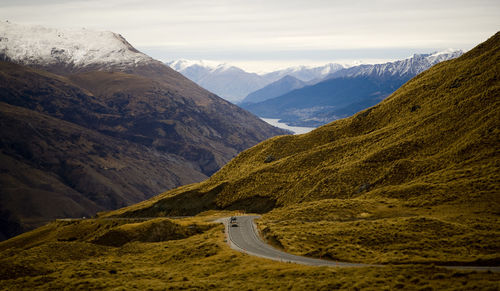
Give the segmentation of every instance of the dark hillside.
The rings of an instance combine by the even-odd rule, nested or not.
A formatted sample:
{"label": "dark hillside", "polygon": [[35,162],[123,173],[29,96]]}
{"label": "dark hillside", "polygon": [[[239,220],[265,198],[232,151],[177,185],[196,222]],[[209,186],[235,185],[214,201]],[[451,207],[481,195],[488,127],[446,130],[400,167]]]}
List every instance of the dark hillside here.
{"label": "dark hillside", "polygon": [[17,232],[19,222],[26,230],[54,218],[92,216],[98,211],[114,209],[139,202],[163,191],[187,184],[201,181],[215,172],[238,153],[269,137],[287,132],[271,126],[249,113],[205,90],[164,65],[154,63],[147,67],[135,67],[131,72],[87,71],[64,76],[8,62],[0,62],[0,76],[1,162],[3,171],[0,175],[2,182],[1,193],[2,233],[11,235]]}
{"label": "dark hillside", "polygon": [[121,207],[147,199],[159,191],[177,186],[202,180],[206,178],[195,166],[178,156],[164,153],[120,139],[116,139],[68,122],[16,106],[0,103],[0,124],[2,128],[0,135],[0,169],[0,200],[3,211],[8,210],[13,216],[8,221],[19,219],[24,227],[28,229],[55,218],[91,216],[99,211]]}

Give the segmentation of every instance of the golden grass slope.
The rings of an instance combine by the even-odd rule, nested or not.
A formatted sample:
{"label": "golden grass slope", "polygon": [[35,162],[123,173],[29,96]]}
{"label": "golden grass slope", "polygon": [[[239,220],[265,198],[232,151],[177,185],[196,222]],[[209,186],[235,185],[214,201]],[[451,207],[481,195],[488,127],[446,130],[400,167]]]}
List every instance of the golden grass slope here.
{"label": "golden grass slope", "polygon": [[263,197],[275,202],[280,206],[329,198],[349,199],[354,197],[398,199],[408,206],[430,206],[449,202],[464,203],[487,202],[489,210],[498,213],[500,187],[499,182],[499,162],[498,158],[500,85],[499,81],[500,33],[457,59],[439,64],[413,79],[381,103],[350,118],[339,120],[304,135],[275,137],[243,152],[205,182],[167,192],[151,200],[108,214],[116,215],[150,207],[163,199],[189,192],[214,194],[216,207],[226,208],[244,199]]}
{"label": "golden grass slope", "polygon": [[294,254],[341,261],[390,264],[418,264],[492,266],[500,266],[499,217],[490,213],[480,214],[474,212],[484,210],[475,205],[471,206],[472,210],[454,205],[438,206],[422,208],[406,207],[397,201],[387,201],[359,199],[328,199],[303,203],[276,209],[265,215],[258,223],[262,233],[272,244]]}
{"label": "golden grass slope", "polygon": [[209,224],[217,217],[235,215],[229,212],[213,212],[179,220],[160,218],[150,220],[114,218],[55,222],[0,243],[0,290],[57,289],[125,289],[266,290],[279,289],[302,290],[396,290],[498,290],[499,273],[444,269],[435,265],[500,265],[499,161],[498,156],[499,126],[499,83],[500,33],[458,59],[440,64],[418,76],[380,104],[350,118],[331,123],[305,135],[273,138],[242,153],[206,182],[184,186],[162,194],[142,203],[100,215],[104,217],[123,216],[161,216],[175,214],[194,214],[207,209],[235,209],[269,211],[257,222],[261,232],[271,243],[292,253],[346,261],[389,264],[383,267],[345,268],[313,267],[276,262],[243,254],[230,249],[226,243],[222,225]]}
{"label": "golden grass slope", "polygon": [[[366,197],[380,196],[403,199],[407,203],[418,205],[441,203],[447,201],[485,199],[491,203],[492,209],[499,209],[498,158],[500,85],[499,80],[500,35],[498,34],[488,42],[456,60],[441,64],[416,77],[379,105],[362,112],[351,118],[337,121],[305,135],[274,138],[245,152],[211,178],[203,187],[226,184],[216,200],[220,206],[229,205],[238,199],[259,195],[275,199],[280,205],[284,205],[327,198],[350,198],[362,195]],[[267,156],[274,156],[277,160],[268,164],[264,163]]]}
{"label": "golden grass slope", "polygon": [[500,261],[500,170],[499,150],[500,100],[500,32],[457,59],[439,64],[413,79],[381,103],[350,118],[336,121],[303,135],[272,138],[240,154],[207,181],[179,188],[127,208],[103,214],[101,216],[144,216],[193,214],[209,209],[240,209],[253,212],[274,210],[263,216],[258,225],[265,236],[276,245],[292,253],[358,262],[387,263],[420,263],[498,265]]}
{"label": "golden grass slope", "polygon": [[[98,220],[60,221],[0,243],[0,290],[132,290],[298,290],[331,290],[335,289],[354,290],[366,289],[373,290],[494,290],[498,287],[499,273],[452,270],[431,266],[395,266],[363,268],[334,268],[305,266],[278,262],[254,257],[232,250],[224,241],[223,226],[207,223],[217,216],[227,216],[231,213],[212,213],[212,216],[202,216],[172,221],[162,218],[150,221],[128,220]],[[136,240],[117,246],[97,244],[94,240],[114,230],[120,229],[131,235],[141,228],[144,233],[150,233],[151,225],[161,226],[164,230],[173,232],[171,237],[155,241]],[[200,230],[180,238],[173,236],[182,235],[194,228]]]}

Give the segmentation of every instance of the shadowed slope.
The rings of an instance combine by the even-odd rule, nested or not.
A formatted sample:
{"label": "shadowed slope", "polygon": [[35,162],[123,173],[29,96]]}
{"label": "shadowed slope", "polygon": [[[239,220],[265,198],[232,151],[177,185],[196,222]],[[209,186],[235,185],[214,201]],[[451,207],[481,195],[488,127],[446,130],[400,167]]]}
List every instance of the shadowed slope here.
{"label": "shadowed slope", "polygon": [[[65,72],[70,75],[64,76],[7,62],[0,62],[0,106],[2,125],[1,161],[4,172],[0,173],[2,181],[1,206],[2,230],[7,237],[18,233],[16,218],[28,229],[56,217],[92,216],[98,211],[114,209],[144,200],[157,193],[186,184],[200,181],[215,172],[239,152],[269,137],[287,132],[271,126],[249,113],[205,90],[159,62],[151,60],[148,66],[136,66],[120,72],[77,70]],[[81,133],[87,131],[94,137],[90,140],[81,137]],[[126,169],[126,173],[109,169]]]}
{"label": "shadowed slope", "polygon": [[304,87],[307,83],[289,75],[287,75],[282,78],[262,88],[247,95],[247,96],[239,103],[243,105],[246,103],[255,103],[260,102],[283,95],[293,90]]}
{"label": "shadowed slope", "polygon": [[98,211],[121,207],[147,199],[158,191],[201,180],[206,177],[195,166],[178,156],[157,151],[123,140],[110,137],[74,124],[26,109],[0,102],[0,125],[2,125],[0,149],[0,182],[2,186],[0,190],[0,200],[2,207],[21,219],[22,225],[28,229],[55,218],[91,216]]}

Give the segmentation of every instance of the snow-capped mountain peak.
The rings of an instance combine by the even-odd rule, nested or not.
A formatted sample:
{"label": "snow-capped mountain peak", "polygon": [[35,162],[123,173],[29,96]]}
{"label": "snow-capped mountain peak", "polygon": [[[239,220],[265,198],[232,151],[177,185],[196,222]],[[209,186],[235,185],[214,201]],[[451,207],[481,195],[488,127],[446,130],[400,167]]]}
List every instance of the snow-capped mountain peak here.
{"label": "snow-capped mountain peak", "polygon": [[181,60],[176,60],[165,63],[172,68],[179,72],[184,72],[187,70],[192,70],[195,68],[202,68],[208,72],[221,73],[230,70],[241,70],[241,69],[226,63],[220,63],[216,61],[206,60],[195,60],[179,59]]}
{"label": "snow-capped mountain peak", "polygon": [[198,60],[178,59],[180,60],[176,60],[168,62],[166,64],[177,71],[183,71],[190,67],[197,66],[207,68],[211,70],[215,69],[216,68],[221,64],[217,62],[213,61],[205,60]]}
{"label": "snow-capped mountain peak", "polygon": [[329,79],[333,78],[342,77],[370,76],[385,77],[399,77],[414,76],[428,69],[432,66],[443,61],[453,59],[463,54],[462,50],[455,50],[449,49],[444,51],[427,54],[415,54],[408,58],[401,60],[379,64],[374,64],[370,65],[366,64],[351,67],[343,69],[328,75],[325,79]]}
{"label": "snow-capped mountain peak", "polygon": [[204,60],[189,60],[181,59],[168,62],[166,64],[201,86],[232,102],[240,102],[249,94],[283,78],[288,75],[303,81],[320,80],[325,76],[346,67],[340,64],[332,63],[318,67],[302,65],[283,69],[263,74],[251,73],[230,64]]}
{"label": "snow-capped mountain peak", "polygon": [[464,51],[450,48],[443,51],[437,52],[435,52],[426,57],[429,62],[433,64],[436,64],[442,61],[458,57],[464,53],[462,52]]}
{"label": "snow-capped mountain peak", "polygon": [[153,62],[152,58],[136,50],[119,34],[108,31],[94,31],[83,28],[79,29],[58,29],[39,26],[14,24],[7,21],[0,21],[0,59],[4,59],[27,65],[35,65],[46,66],[62,64],[68,66],[79,67],[117,65],[122,66],[133,66]]}
{"label": "snow-capped mountain peak", "polygon": [[221,63],[223,64],[220,64],[213,69],[211,70],[215,73],[221,73],[231,71],[245,71],[239,68],[226,63]]}
{"label": "snow-capped mountain peak", "polygon": [[246,72],[242,69],[228,64],[202,60],[197,61],[187,60],[178,60],[167,63],[171,67],[201,86],[232,102],[240,102],[249,94],[259,90],[272,83],[280,80],[286,76],[290,76],[295,78],[310,85],[320,82],[322,80],[334,77],[353,77],[361,75],[367,76],[396,77],[400,77],[413,76],[427,69],[433,65],[442,61],[460,56],[463,52],[455,50],[448,50],[429,54],[417,54],[407,59],[381,64],[359,64],[361,65],[330,63],[316,67],[303,65],[290,67],[263,74],[259,74]]}
{"label": "snow-capped mountain peak", "polygon": [[268,73],[263,76],[267,78],[274,82],[282,78],[287,75],[292,76],[302,81],[308,82],[314,80],[321,79],[326,76],[346,67],[340,64],[334,63],[328,63],[328,64],[321,66],[316,67],[312,66],[296,66],[283,69]]}

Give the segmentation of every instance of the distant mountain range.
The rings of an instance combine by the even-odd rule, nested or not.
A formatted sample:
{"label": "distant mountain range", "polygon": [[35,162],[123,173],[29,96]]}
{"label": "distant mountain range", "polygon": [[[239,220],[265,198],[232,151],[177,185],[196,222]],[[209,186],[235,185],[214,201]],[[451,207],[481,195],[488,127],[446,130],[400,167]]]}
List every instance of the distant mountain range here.
{"label": "distant mountain range", "polygon": [[117,208],[143,200],[168,189],[205,179],[216,171],[239,152],[263,140],[286,132],[271,126],[251,114],[207,91],[164,64],[136,50],[121,35],[111,32],[99,32],[83,29],[65,30],[0,22],[0,186],[0,239],[14,235],[20,229],[28,229],[53,218],[92,216],[98,211]]}
{"label": "distant mountain range", "polygon": [[202,87],[214,93],[231,102],[236,103],[242,99],[251,92],[263,87],[269,83],[264,77],[254,73],[250,73],[236,67],[223,64],[215,65],[208,65],[204,62],[194,62],[181,60],[166,63],[171,67],[179,72]]}
{"label": "distant mountain range", "polygon": [[322,79],[326,76],[342,69],[347,66],[335,63],[330,63],[322,66],[315,66],[317,67],[309,66],[296,66],[283,69],[263,74],[265,78],[274,82],[288,75],[305,82],[311,82],[318,81]]}
{"label": "distant mountain range", "polygon": [[308,67],[304,66],[292,67],[263,74],[249,73],[240,68],[225,64],[219,64],[214,62],[204,61],[178,60],[166,63],[169,66],[204,88],[212,92],[233,103],[240,103],[247,95],[264,87],[269,84],[279,80],[288,75],[302,81],[307,82],[314,80],[319,80],[332,73],[343,68],[341,64],[329,64],[318,67]]}
{"label": "distant mountain range", "polygon": [[[261,117],[270,118],[277,118],[290,125],[299,126],[318,126],[340,118],[346,117],[378,103],[416,75],[426,70],[437,63],[459,57],[464,52],[457,50],[449,50],[430,54],[416,54],[410,58],[398,61],[371,65],[361,65],[342,69],[329,74],[321,81],[315,84],[294,88],[298,84],[281,80],[249,95],[241,105],[244,108]],[[282,93],[278,97],[276,92]],[[264,100],[259,102],[253,100]]]}
{"label": "distant mountain range", "polygon": [[432,54],[414,54],[412,57],[405,59],[387,63],[370,65],[364,64],[340,70],[328,75],[325,79],[330,79],[334,78],[347,77],[351,78],[353,77],[364,76],[375,77],[380,79],[397,77],[400,78],[412,77],[428,69],[432,66],[440,62],[456,58],[462,55],[464,51],[449,49],[444,51],[431,53]]}
{"label": "distant mountain range", "polygon": [[[380,64],[364,64],[350,67],[345,65],[330,63],[323,66],[314,67],[302,66],[291,67],[263,74],[259,74],[247,72],[240,68],[226,64],[209,61],[176,60],[166,63],[171,67],[204,88],[262,117],[277,118],[291,125],[302,126],[317,126],[339,118],[351,115],[360,110],[377,103],[394,91],[411,78],[435,64],[461,55],[462,51],[449,49],[445,51],[429,54],[416,54],[408,59]],[[337,78],[344,78],[348,89],[339,84],[338,80],[329,85],[320,83]],[[263,104],[254,104],[285,95],[289,92],[293,95]],[[363,81],[350,80],[358,77],[367,78],[367,82],[372,84],[361,85]],[[304,91],[291,93],[291,92],[302,88]],[[360,84],[362,88],[358,92],[356,89]],[[331,86],[340,86],[337,91]],[[318,88],[310,89],[317,84]],[[300,102],[297,98],[302,99],[304,104]]]}
{"label": "distant mountain range", "polygon": [[301,88],[307,85],[307,83],[290,75],[287,75],[282,78],[256,91],[249,94],[242,100],[240,104],[251,103],[256,103],[260,102],[276,97],[280,96],[293,90]]}

